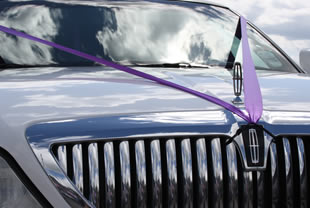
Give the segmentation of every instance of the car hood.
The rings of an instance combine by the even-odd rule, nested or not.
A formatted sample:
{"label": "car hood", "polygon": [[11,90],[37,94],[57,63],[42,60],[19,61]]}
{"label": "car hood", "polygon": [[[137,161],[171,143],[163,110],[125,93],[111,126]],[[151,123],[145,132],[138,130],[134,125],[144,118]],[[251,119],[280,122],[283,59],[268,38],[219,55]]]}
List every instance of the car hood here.
{"label": "car hood", "polygon": [[[221,107],[186,93],[109,68],[98,65],[98,67],[68,67],[42,68],[5,70],[0,73],[0,93],[1,99],[0,110],[1,120],[10,126],[25,125],[42,120],[52,120],[76,117],[97,116],[116,114],[125,114],[155,112],[202,111],[222,111]],[[307,75],[281,72],[258,71],[259,81],[261,88],[263,99],[264,111],[310,112],[310,96],[306,95],[310,87],[309,83],[310,79]],[[223,68],[195,69],[179,69],[145,68],[139,67],[138,69],[159,77],[208,94],[217,97],[230,103],[234,98],[231,72]],[[241,104],[239,108],[245,108]]]}

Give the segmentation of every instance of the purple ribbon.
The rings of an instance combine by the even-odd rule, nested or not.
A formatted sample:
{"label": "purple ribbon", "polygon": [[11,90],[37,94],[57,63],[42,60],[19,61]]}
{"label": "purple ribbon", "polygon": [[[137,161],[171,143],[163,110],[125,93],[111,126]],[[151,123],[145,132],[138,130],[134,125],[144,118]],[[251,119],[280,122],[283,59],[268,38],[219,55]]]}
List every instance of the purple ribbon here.
{"label": "purple ribbon", "polygon": [[174,83],[131,68],[126,66],[120,65],[113,62],[102,59],[67,47],[48,41],[39,38],[8,28],[4,26],[0,25],[0,31],[13,35],[35,41],[58,49],[77,56],[108,66],[139,77],[153,81],[166,86],[171,87],[196,96],[218,105],[223,107],[228,110],[237,115],[246,121],[250,123],[255,123],[259,120],[262,113],[262,103],[260,91],[258,82],[253,62],[250,53],[246,32],[246,24],[245,20],[242,16],[241,19],[243,54],[244,82],[245,103],[249,116],[242,111],[238,108],[233,105],[215,97],[197,91]]}
{"label": "purple ribbon", "polygon": [[263,109],[262,97],[256,73],[255,68],[251,54],[249,45],[248,41],[247,32],[246,24],[247,25],[245,18],[241,16],[240,18],[241,24],[242,47],[243,63],[244,86],[244,93],[245,105],[246,109],[249,114],[251,124],[252,123],[257,123],[258,121],[261,117]]}

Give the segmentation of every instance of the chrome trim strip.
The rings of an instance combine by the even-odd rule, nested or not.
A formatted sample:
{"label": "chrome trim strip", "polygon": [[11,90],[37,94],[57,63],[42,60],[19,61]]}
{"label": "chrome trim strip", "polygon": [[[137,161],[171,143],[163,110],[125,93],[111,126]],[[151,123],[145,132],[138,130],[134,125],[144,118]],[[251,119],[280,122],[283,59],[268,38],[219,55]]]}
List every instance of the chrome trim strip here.
{"label": "chrome trim strip", "polygon": [[142,140],[138,141],[137,141],[135,145],[135,157],[136,163],[137,183],[137,193],[136,191],[137,196],[133,196],[133,197],[137,197],[137,202],[136,206],[138,207],[145,208],[147,207],[147,196],[146,177],[146,163],[145,152],[144,141]]}
{"label": "chrome trim strip", "polygon": [[292,160],[291,147],[288,139],[284,137],[283,140],[284,157],[285,161],[285,166],[284,164],[285,170],[286,189],[286,200],[285,204],[287,204],[287,207],[293,207],[294,205],[294,193],[293,174],[293,169]]}
{"label": "chrome trim strip", "polygon": [[259,163],[259,146],[257,133],[255,129],[249,129],[249,139],[250,137],[249,142],[250,152],[252,163],[257,164],[255,163]]}
{"label": "chrome trim strip", "polygon": [[73,169],[73,182],[80,191],[82,194],[84,189],[83,184],[83,169],[82,150],[82,146],[81,144],[77,144],[73,146],[72,151]]}
{"label": "chrome trim strip", "polygon": [[[227,189],[227,199],[229,202],[227,205],[232,208],[239,207],[238,198],[239,200],[238,179],[238,170],[237,157],[237,153],[235,145],[232,143],[226,146],[227,162],[227,171],[228,169],[227,178],[227,185],[229,186],[224,188]],[[243,167],[238,167],[241,168]]]}
{"label": "chrome trim strip", "polygon": [[305,148],[304,142],[303,142],[302,138],[298,137],[296,139],[297,144],[297,148],[299,164],[299,169],[300,185],[299,183],[300,189],[300,207],[304,208],[308,207],[307,198],[308,198],[307,193],[308,195],[307,182],[307,172],[306,174],[307,167],[306,167],[307,165],[305,161],[306,161]]}
{"label": "chrome trim strip", "polygon": [[[104,145],[104,156],[105,176],[105,180],[106,184],[105,189],[105,203],[106,207],[115,207],[115,169],[113,143],[111,142],[109,142]],[[99,156],[102,157],[102,156],[103,155]]]}
{"label": "chrome trim strip", "polygon": [[95,207],[99,207],[100,205],[99,183],[99,165],[98,152],[98,148],[97,143],[90,143],[88,147],[88,155],[89,175],[89,200]]}
{"label": "chrome trim strip", "polygon": [[130,164],[129,144],[128,140],[123,142],[121,142],[119,146],[120,155],[121,175],[121,206],[124,207],[131,207],[131,183]]}
{"label": "chrome trim strip", "polygon": [[207,155],[205,139],[203,138],[196,140],[197,159],[198,177],[198,200],[197,204],[199,208],[209,207],[208,206],[208,172]]}
{"label": "chrome trim strip", "polygon": [[57,152],[58,160],[59,165],[66,175],[67,173],[67,150],[65,145],[61,145],[57,148]]}
{"label": "chrome trim strip", "polygon": [[243,172],[243,181],[242,179],[243,185],[242,184],[243,189],[242,198],[242,203],[241,201],[242,206],[240,207],[249,208],[253,208],[253,176],[252,172]]}
{"label": "chrome trim strip", "polygon": [[264,186],[265,176],[265,172],[263,171],[259,171],[255,172],[257,173],[256,182],[257,180],[257,196],[256,194],[257,202],[257,208],[264,208],[264,203],[265,199],[264,195],[265,191],[266,191]]}
{"label": "chrome trim strip", "polygon": [[279,179],[280,181],[279,172],[279,167],[278,158],[277,147],[275,143],[272,143],[270,147],[270,155],[271,177],[271,188],[272,200],[271,198],[272,203],[272,207],[278,207],[279,202],[280,198]]}
{"label": "chrome trim strip", "polygon": [[[183,135],[225,135],[230,136],[232,132],[232,125],[237,123],[233,115],[227,113],[219,110],[205,112],[201,111],[177,112],[166,112],[148,113],[111,115],[92,117],[67,118],[62,120],[44,121],[28,125],[25,134],[26,138],[38,160],[46,172],[51,181],[70,206],[75,207],[79,206],[88,207],[92,206],[83,194],[76,187],[60,167],[50,148],[57,144],[64,144],[79,143],[82,141],[91,143],[94,141],[104,142],[114,140],[123,141],[133,137],[138,138],[155,138],[159,136],[167,138]],[[115,170],[119,169],[119,150],[114,155]],[[161,153],[161,165],[166,164],[166,151]],[[73,149],[67,145],[67,153]],[[167,173],[163,173],[162,178],[166,177]],[[103,158],[100,154],[99,162]],[[103,148],[98,143],[98,148]],[[114,149],[119,149],[114,144]],[[116,181],[115,186],[121,181]],[[101,199],[103,202],[108,200]],[[72,173],[66,173],[71,176]],[[162,203],[165,204],[168,200]]]}
{"label": "chrome trim strip", "polygon": [[[237,148],[241,156],[241,160],[243,167],[246,171],[250,171],[265,170],[267,166],[267,157],[270,146],[271,143],[273,139],[270,135],[265,132],[264,133],[264,157],[263,166],[259,167],[249,167],[247,163],[246,153],[245,151],[245,147],[242,134],[239,135],[235,137],[234,141],[233,141]],[[251,144],[254,149],[251,148],[251,158],[253,163],[257,163],[259,157],[258,146],[257,134],[253,132],[256,132],[254,131],[250,131],[249,134],[249,138],[253,138],[249,141],[251,147]]]}
{"label": "chrome trim strip", "polygon": [[192,165],[192,161],[191,148],[190,139],[185,139],[181,141],[181,147],[182,161],[182,165],[183,175],[182,173],[183,181],[183,188],[182,186],[183,192],[183,197],[182,202],[183,202],[182,206],[189,208],[193,207],[193,182]]}
{"label": "chrome trim strip", "polygon": [[[187,118],[193,118],[195,114],[201,114],[200,110],[189,116],[184,117],[178,112],[174,112],[172,117],[168,114],[163,113],[136,115],[122,115],[91,118],[80,118],[68,120],[59,120],[55,125],[55,121],[51,122],[43,122],[29,126],[26,131],[26,137],[38,160],[57,189],[60,193],[71,206],[79,205],[85,207],[91,206],[82,194],[77,189],[61,168],[51,152],[51,148],[55,144],[59,144],[84,141],[92,142],[96,140],[102,142],[114,140],[125,140],[131,138],[139,138],[164,136],[170,138],[173,136],[188,135],[193,135],[197,136],[206,135],[224,135],[231,136],[236,130],[232,127],[239,125],[237,121],[229,114],[225,115],[225,119],[220,121],[209,120],[203,117],[197,125],[193,125],[192,120]],[[269,119],[271,124],[262,121],[262,125],[272,133],[277,135],[282,133],[286,135],[309,135],[310,131],[308,125],[296,125],[288,121],[282,125],[277,125],[278,120],[272,123],[273,116],[266,115],[264,118]],[[159,119],[165,115],[168,121],[173,121],[168,124]],[[67,145],[67,152],[71,152],[70,145]],[[78,127],[81,128],[77,135],[75,131]],[[90,125],[84,125],[94,120],[96,120]],[[273,180],[278,180],[277,175],[274,175]],[[273,198],[277,192],[273,191]],[[115,131],[115,124],[117,124],[117,130]],[[42,132],[42,127],[47,130]],[[182,123],[175,122],[181,120]],[[115,154],[119,155],[119,151]],[[152,119],[149,118],[152,114]],[[164,151],[163,155],[167,154]],[[166,160],[164,157],[162,161]]]}
{"label": "chrome trim strip", "polygon": [[177,168],[176,151],[175,140],[171,139],[166,142],[166,153],[167,161],[168,181],[168,207],[177,207],[178,203],[178,193]]}
{"label": "chrome trim strip", "polygon": [[159,140],[155,140],[151,142],[150,147],[151,151],[152,171],[152,203],[153,207],[157,208],[161,208],[162,206],[162,175],[161,156],[160,144]]}
{"label": "chrome trim strip", "polygon": [[223,175],[222,158],[222,154],[220,140],[219,138],[215,138],[211,140],[211,151],[212,161],[213,181],[212,187],[213,195],[213,199],[210,200],[214,203],[212,203],[211,207],[218,207],[222,208],[223,206],[224,193],[223,186]]}

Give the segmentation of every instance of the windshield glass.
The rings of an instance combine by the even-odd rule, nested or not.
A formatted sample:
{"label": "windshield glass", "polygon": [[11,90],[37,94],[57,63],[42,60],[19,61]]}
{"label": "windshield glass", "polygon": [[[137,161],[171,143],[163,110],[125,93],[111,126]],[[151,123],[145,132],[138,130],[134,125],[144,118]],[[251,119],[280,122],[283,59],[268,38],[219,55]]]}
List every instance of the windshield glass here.
{"label": "windshield glass", "polygon": [[[194,3],[170,1],[143,2],[95,2],[77,1],[66,4],[53,2],[31,1],[21,2],[0,2],[0,25],[16,29],[37,37],[63,45],[107,60],[125,64],[137,63],[142,64],[181,63],[200,64],[218,66],[227,66],[228,57],[232,50],[239,18],[227,9],[214,6]],[[70,65],[74,66],[89,65],[94,65],[94,63],[81,58],[35,42],[0,32],[0,55],[5,63],[9,64],[32,65]],[[265,69],[297,72],[295,68],[264,38],[257,33],[253,28],[249,27],[250,46],[257,69]],[[238,51],[234,52],[237,62],[242,59],[241,46]]]}

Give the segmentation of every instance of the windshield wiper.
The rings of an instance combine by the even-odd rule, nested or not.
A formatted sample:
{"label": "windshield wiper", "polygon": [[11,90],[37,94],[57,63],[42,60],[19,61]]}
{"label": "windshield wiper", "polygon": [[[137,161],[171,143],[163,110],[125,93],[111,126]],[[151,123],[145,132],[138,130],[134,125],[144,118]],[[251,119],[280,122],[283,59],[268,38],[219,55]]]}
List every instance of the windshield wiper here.
{"label": "windshield wiper", "polygon": [[18,64],[7,63],[3,63],[1,64],[0,65],[0,70],[8,69],[17,68],[25,68],[40,67],[48,67],[53,65],[34,65]]}
{"label": "windshield wiper", "polygon": [[203,64],[199,64],[181,63],[148,63],[131,63],[127,65],[132,66],[147,67],[170,68],[210,68],[210,66],[208,65]]}
{"label": "windshield wiper", "polygon": [[31,64],[23,64],[5,63],[0,63],[0,70],[10,69],[19,68],[30,68],[47,67],[64,67],[81,66],[97,66],[94,64],[35,64],[37,65]]}

